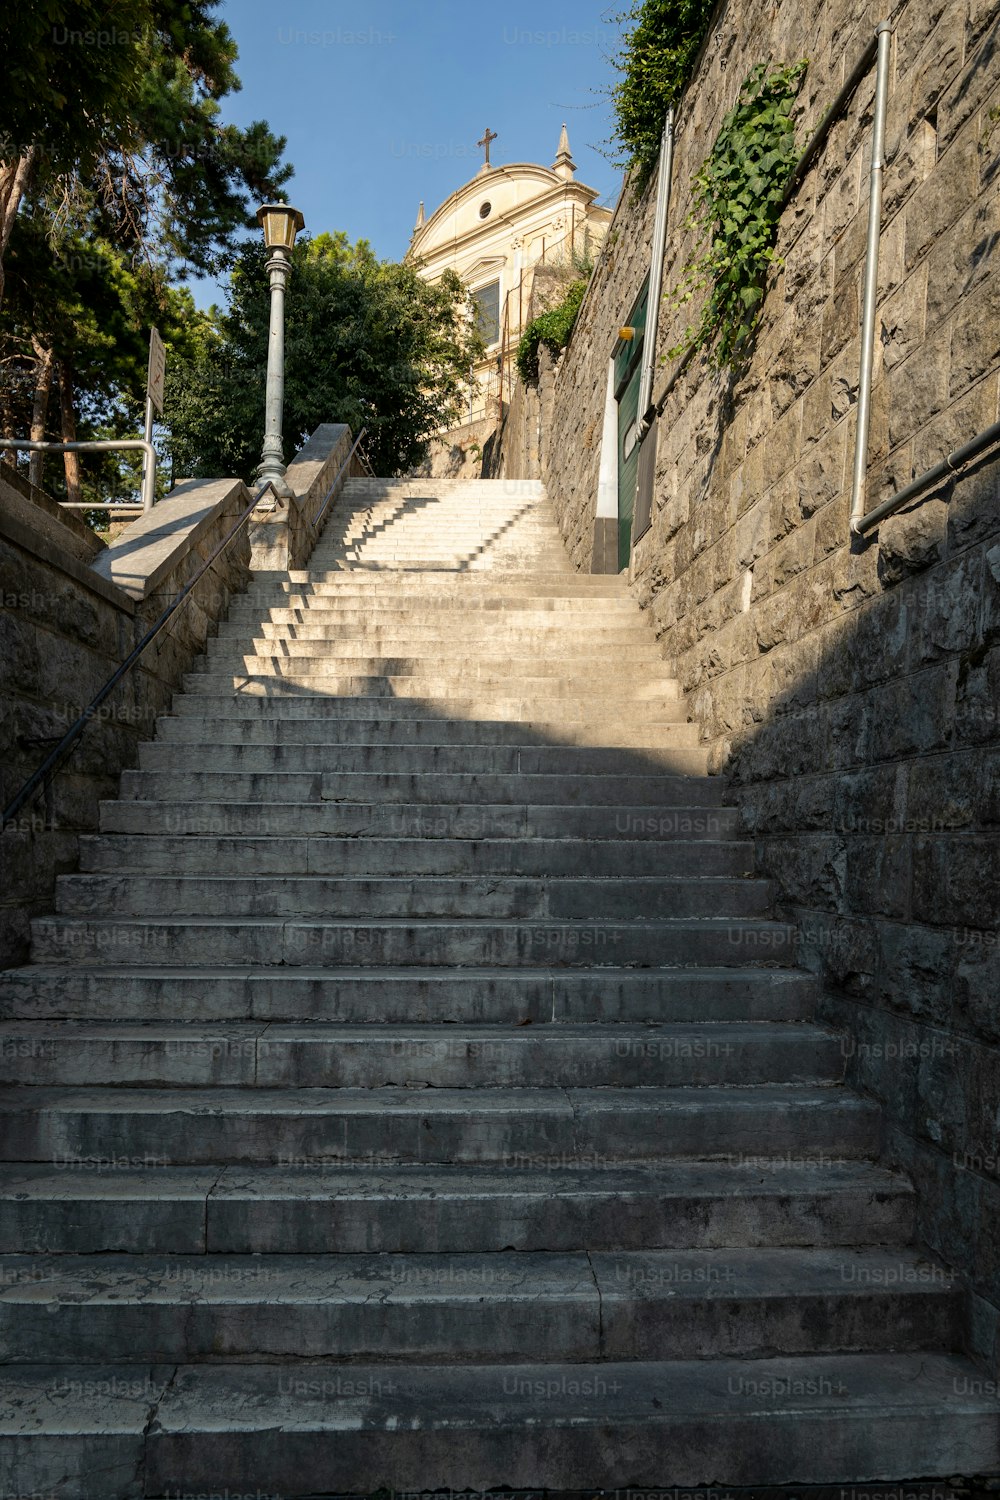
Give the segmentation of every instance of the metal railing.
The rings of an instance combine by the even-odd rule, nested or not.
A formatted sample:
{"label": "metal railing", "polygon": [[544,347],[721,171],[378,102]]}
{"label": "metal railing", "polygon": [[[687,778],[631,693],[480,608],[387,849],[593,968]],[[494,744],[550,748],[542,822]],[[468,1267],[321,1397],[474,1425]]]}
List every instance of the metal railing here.
{"label": "metal railing", "polygon": [[850,530],[857,533],[857,524],[863,514],[870,434],[871,404],[878,273],[881,232],[882,185],[884,165],[885,133],[889,81],[892,26],[888,21],[881,21],[876,29],[877,67],[872,139],[867,234],[862,306],[860,368],[850,515]]}
{"label": "metal railing", "polygon": [[992,446],[1000,442],[1000,421],[984,430],[964,445],[957,449],[868,512],[851,523],[851,532],[860,536],[873,529],[884,519],[926,490],[957,473]]}
{"label": "metal railing", "polygon": [[[349,452],[330,485],[319,508],[311,523],[313,527],[317,526],[333,498],[339,482],[355,455],[359,450],[367,429],[362,427]],[[360,460],[371,478],[372,477],[370,465],[362,453],[358,453]]]}
{"label": "metal railing", "polygon": [[[0,449],[19,451],[48,453],[131,451],[143,451],[146,461],[144,467],[142,483],[142,508],[144,512],[151,510],[155,502],[157,456],[153,444],[144,439],[122,440],[91,440],[75,442],[59,442],[0,439]],[[98,503],[84,506],[73,504],[69,508],[101,509],[107,508]]]}

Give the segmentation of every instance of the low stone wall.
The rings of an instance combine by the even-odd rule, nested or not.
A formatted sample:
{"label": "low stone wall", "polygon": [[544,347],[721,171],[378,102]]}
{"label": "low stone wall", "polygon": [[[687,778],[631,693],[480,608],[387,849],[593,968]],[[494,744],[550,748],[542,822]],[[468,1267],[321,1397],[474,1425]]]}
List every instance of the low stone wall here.
{"label": "low stone wall", "polygon": [[[0,712],[0,797],[5,808],[156,619],[214,551],[252,501],[239,480],[185,481],[107,547],[80,521],[0,466],[0,654],[5,687]],[[115,797],[121,771],[136,764],[139,744],[152,737],[156,717],[167,709],[186,672],[227,613],[232,595],[246,588],[253,572],[304,566],[318,534],[312,520],[351,448],[349,429],[329,423],[317,429],[287,470],[297,500],[278,511],[252,517],[204,577],[141,661],[104,704],[46,794],[16,817],[0,834],[0,966],[10,966],[27,958],[30,916],[52,909],[55,878],[76,867],[79,833],[97,830],[100,800]]]}
{"label": "low stone wall", "polygon": [[[975,1290],[972,1347],[997,1364],[1000,1297],[1000,853],[1000,462],[989,456],[963,478],[927,495],[858,544],[848,531],[859,359],[859,323],[874,80],[869,74],[823,147],[785,215],[752,365],[736,379],[696,359],[668,393],[668,358],[693,310],[662,306],[654,398],[661,401],[652,525],[634,547],[630,574],[709,746],[713,770],[728,775],[765,872],[778,881],[783,912],[799,924],[801,961],[826,979],[825,1015],[848,1028],[849,1077],[885,1102],[889,1158],[910,1169],[919,1188],[924,1240],[968,1275]],[[867,503],[872,506],[997,419],[1000,376],[1000,9],[995,0],[906,0],[895,7]],[[792,8],[748,0],[723,6],[678,115],[664,287],[672,288],[690,251],[690,184],[746,74],[757,61],[809,59],[801,138],[815,125],[873,33],[880,11],[845,0],[806,0]],[[589,572],[599,549],[600,450],[610,350],[648,269],[653,203],[625,196],[555,381],[554,413],[542,450],[542,473],[574,561]]]}
{"label": "low stone wall", "polygon": [[[254,573],[282,572],[304,566],[327,522],[339,492],[346,478],[363,474],[364,470],[357,454],[344,466],[353,443],[352,431],[344,424],[320,424],[287,467],[286,479],[294,498],[287,502],[276,501],[269,491],[264,503],[250,521],[251,566]],[[315,519],[324,502],[328,502],[317,527]]]}
{"label": "low stone wall", "polygon": [[[60,538],[58,518],[42,527],[30,525],[0,484],[0,645],[5,681],[0,732],[0,793],[5,807],[72,725],[88,703],[234,523],[250,497],[239,481],[187,482],[127,530],[90,565],[78,559],[71,525]],[[136,763],[138,743],[151,737],[156,716],[167,708],[183,674],[227,611],[230,597],[249,581],[249,545],[244,531],[197,587],[190,601],[101,708],[71,758],[44,795],[22,811],[0,834],[0,965],[13,965],[27,958],[30,916],[51,909],[56,875],[76,867],[79,834],[97,829],[100,800],[114,797],[120,772]]]}

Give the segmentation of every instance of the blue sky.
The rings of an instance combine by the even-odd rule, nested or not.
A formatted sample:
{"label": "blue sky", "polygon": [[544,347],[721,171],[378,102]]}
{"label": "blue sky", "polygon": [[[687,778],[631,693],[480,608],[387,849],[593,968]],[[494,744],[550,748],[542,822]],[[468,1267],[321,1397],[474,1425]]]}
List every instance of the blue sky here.
{"label": "blue sky", "polygon": [[[492,161],[554,161],[561,122],[566,121],[579,176],[613,207],[622,173],[601,152],[611,133],[611,110],[607,92],[615,76],[611,60],[620,38],[615,16],[623,6],[592,0],[508,0],[492,5],[473,0],[225,0],[220,11],[237,40],[242,91],[223,102],[223,117],[240,125],[261,117],[288,140],[286,155],[296,168],[287,193],[313,233],[343,228],[351,238],[368,237],[379,257],[399,259],[406,250],[420,198],[430,212],[478,169],[483,154],[476,144],[487,126],[497,133]],[[219,298],[214,282],[192,286],[201,306]]]}

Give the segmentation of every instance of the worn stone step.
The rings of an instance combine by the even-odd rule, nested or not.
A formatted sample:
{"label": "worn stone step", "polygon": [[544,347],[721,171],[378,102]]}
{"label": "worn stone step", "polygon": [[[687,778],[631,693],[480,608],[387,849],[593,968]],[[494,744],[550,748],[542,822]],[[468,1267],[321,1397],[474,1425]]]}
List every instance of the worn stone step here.
{"label": "worn stone step", "polygon": [[[527,599],[537,597],[573,597],[597,600],[628,597],[624,583],[608,577],[537,570],[527,574],[516,572],[495,576],[484,571],[457,581],[449,580],[448,587],[460,589],[463,595],[488,594],[494,598]],[[401,575],[386,571],[374,577],[359,569],[349,573],[335,569],[324,570],[322,555],[315,555],[315,564],[308,570],[289,570],[277,585],[277,593],[286,594],[305,587],[311,596],[370,597],[376,591],[388,597],[420,598],[441,592],[441,580],[431,576]]]}
{"label": "worn stone step", "polygon": [[181,1018],[140,1023],[0,1022],[0,1084],[35,1086],[113,1085],[117,1087],[366,1088],[391,1087],[465,1088],[654,1087],[817,1083],[839,1081],[845,1068],[842,1038],[817,1025],[772,1023],[637,1025],[620,1022],[529,1026],[486,1024],[416,1025],[234,1022],[210,1028]]}
{"label": "worn stone step", "polygon": [[803,971],[764,968],[642,970],[636,969],[435,969],[208,967],[62,967],[37,964],[0,973],[0,1017],[7,1019],[71,1018],[88,1019],[172,1019],[193,1024],[250,1019],[273,1021],[511,1023],[516,1025],[612,1021],[673,1023],[702,1022],[809,1021],[816,1012],[816,981]]}
{"label": "worn stone step", "polygon": [[631,809],[638,805],[666,808],[718,806],[724,789],[720,781],[692,773],[655,772],[644,775],[599,775],[583,773],[528,773],[516,776],[488,773],[422,772],[411,775],[360,771],[264,772],[247,774],[203,769],[188,771],[123,771],[119,793],[122,800],[259,802],[272,809],[285,803],[387,803],[402,804],[604,806]]}
{"label": "worn stone step", "polygon": [[753,844],[748,840],[606,840],[597,847],[587,839],[473,839],[379,838],[351,839],[272,837],[85,835],[80,838],[80,866],[85,873],[119,873],[235,875],[252,869],[256,876],[337,875],[343,876],[479,874],[560,877],[583,876],[596,869],[602,878],[651,876],[724,877],[740,878],[754,875]]}
{"label": "worn stone step", "polygon": [[124,916],[283,917],[413,917],[584,920],[591,918],[696,918],[755,917],[771,913],[775,886],[764,879],[732,879],[722,876],[649,876],[644,878],[579,876],[538,878],[497,874],[445,876],[415,874],[345,877],[338,874],[263,876],[239,874],[90,874],[63,875],[57,879],[56,913],[72,916]]}
{"label": "worn stone step", "polygon": [[389,717],[359,719],[350,717],[297,719],[249,714],[242,717],[161,716],[156,723],[156,743],[218,746],[248,744],[271,745],[369,745],[376,748],[392,745],[428,748],[443,746],[518,746],[553,752],[561,748],[633,751],[636,755],[653,757],[675,744],[694,743],[697,727],[680,720],[650,726],[608,721],[572,726],[541,723],[479,722],[456,719]]}
{"label": "worn stone step", "polygon": [[[333,700],[388,700],[395,706],[408,700],[423,710],[466,719],[557,719],[564,716],[571,721],[592,719],[598,706],[602,717],[617,715],[636,723],[659,719],[661,707],[677,702],[676,683],[671,679],[645,685],[641,692],[601,692],[596,703],[585,695],[581,687],[559,678],[447,680],[406,675],[341,677],[292,671],[256,674],[193,672],[185,675],[184,692],[190,699],[206,701],[214,714],[219,699],[242,703],[254,697],[279,698],[327,697]],[[205,712],[194,705],[188,712]]]}
{"label": "worn stone step", "polygon": [[522,633],[492,633],[488,642],[476,643],[476,662],[471,662],[473,643],[448,634],[441,638],[379,640],[375,633],[346,637],[313,627],[312,635],[292,634],[287,626],[281,635],[234,639],[228,635],[212,640],[203,659],[208,670],[258,669],[256,664],[278,659],[294,662],[323,662],[343,673],[425,673],[435,668],[445,675],[473,666],[482,674],[502,666],[538,676],[543,665],[554,674],[571,673],[590,663],[598,678],[620,671],[623,659],[631,674],[640,667],[662,673],[665,665],[659,647],[650,639],[631,640],[620,650],[609,651],[604,641],[568,638],[543,644]]}
{"label": "worn stone step", "polygon": [[404,635],[414,628],[433,633],[458,623],[475,630],[485,629],[492,620],[498,628],[571,631],[627,630],[631,636],[649,633],[644,619],[636,617],[635,602],[627,597],[602,599],[598,603],[581,596],[516,599],[492,592],[470,598],[465,590],[459,598],[453,588],[421,601],[417,612],[409,601],[380,593],[364,597],[351,593],[342,598],[327,595],[317,599],[304,591],[271,595],[259,600],[236,595],[227,617],[228,623],[254,630],[262,620],[279,628],[284,624],[309,623],[357,628],[395,630]]}
{"label": "worn stone step", "polygon": [[75,1165],[0,1165],[0,1253],[252,1254],[374,1253],[747,1248],[754,1246],[879,1246],[909,1243],[915,1229],[915,1195],[908,1179],[867,1162],[836,1159],[829,1150],[809,1160],[798,1150],[785,1156],[744,1154],[731,1162],[606,1163],[603,1158],[574,1163],[553,1154],[539,1167],[324,1165],[169,1167],[136,1155],[95,1152]]}
{"label": "worn stone step", "polygon": [[247,680],[267,685],[273,681],[275,692],[290,682],[294,692],[310,690],[343,696],[378,696],[425,697],[432,699],[470,698],[475,694],[548,701],[599,694],[606,705],[609,694],[622,703],[677,698],[677,680],[659,668],[597,667],[586,656],[575,663],[536,659],[522,662],[496,660],[471,663],[464,676],[458,664],[438,663],[434,658],[384,663],[381,658],[356,662],[276,655],[227,664],[202,658],[199,669],[183,674],[183,691],[196,693],[245,692]]}
{"label": "worn stone step", "polygon": [[7,1493],[18,1494],[19,1475],[30,1471],[42,1492],[53,1492],[66,1473],[101,1474],[101,1500],[135,1495],[138,1472],[149,1496],[202,1492],[281,1495],[370,1494],[378,1488],[417,1494],[429,1485],[455,1492],[511,1487],[587,1490],[700,1485],[706,1472],[720,1485],[813,1484],[855,1485],[910,1472],[930,1477],[994,1473],[1000,1463],[1000,1407],[993,1386],[963,1355],[860,1353],[715,1360],[437,1365],[319,1363],[290,1370],[287,1365],[23,1365],[13,1371],[0,1408],[0,1479]]}
{"label": "worn stone step", "polygon": [[691,799],[674,805],[616,806],[464,803],[320,802],[281,803],[280,811],[259,801],[176,799],[170,802],[159,798],[100,803],[101,832],[152,835],[222,835],[410,838],[483,840],[524,838],[653,841],[671,839],[700,840],[732,837],[739,833],[739,814],[736,808],[691,805]]}
{"label": "worn stone step", "polygon": [[791,962],[795,949],[795,931],[785,923],[745,918],[625,920],[614,919],[519,921],[492,919],[403,918],[310,919],[249,917],[101,918],[47,916],[32,920],[33,961],[71,964],[116,961],[135,965],[196,964],[371,966],[420,965],[531,966],[712,965]]}
{"label": "worn stone step", "polygon": [[4,1257],[0,1262],[0,1356],[6,1363],[78,1364],[83,1350],[100,1351],[101,1359],[137,1363],[375,1358],[405,1361],[648,1360],[669,1352],[674,1358],[699,1359],[958,1347],[960,1304],[957,1285],[941,1265],[910,1250],[780,1249],[383,1255],[143,1256]]}
{"label": "worn stone step", "polygon": [[[696,744],[697,726],[677,725],[668,742],[654,751],[607,747],[455,744],[418,746],[360,743],[233,746],[213,742],[211,764],[213,774],[305,773],[320,771],[332,774],[359,773],[412,777],[427,773],[516,777],[515,790],[522,777],[544,775],[630,776],[636,778],[668,772],[687,774],[703,770],[705,752]],[[177,773],[205,768],[205,744],[153,741],[140,746],[139,766],[142,771]]]}
{"label": "worn stone step", "polygon": [[[253,771],[178,770],[174,771],[123,771],[119,788],[120,799],[156,802],[257,802],[272,810],[283,803],[404,803],[417,805],[490,806],[636,807],[716,807],[724,789],[719,781],[693,772],[651,772],[644,775],[591,775],[585,772],[526,773],[517,777],[491,772],[423,771],[409,775],[375,771]],[[702,753],[678,750],[677,755]]]}
{"label": "worn stone step", "polygon": [[510,620],[480,611],[481,618],[462,616],[460,632],[456,633],[458,615],[443,617],[436,626],[392,619],[383,622],[373,615],[360,625],[345,621],[342,616],[307,610],[304,619],[279,623],[265,620],[227,622],[208,643],[209,653],[216,653],[223,643],[244,642],[252,635],[256,652],[266,649],[263,644],[274,641],[334,643],[355,654],[374,647],[386,655],[397,656],[428,648],[452,655],[469,655],[472,649],[496,652],[502,648],[521,648],[514,653],[522,656],[530,651],[590,651],[592,655],[612,651],[617,654],[656,644],[645,629],[635,622],[619,625],[592,620],[583,626],[553,613],[542,625]]}
{"label": "worn stone step", "polygon": [[832,1155],[839,1158],[872,1157],[878,1145],[879,1116],[875,1103],[838,1087],[763,1085],[755,1087],[496,1089],[317,1089],[165,1088],[7,1088],[0,1090],[0,1159],[12,1162],[51,1162],[69,1169],[92,1158],[141,1156],[165,1165],[241,1162],[312,1166],[324,1163],[499,1163],[505,1166],[544,1167],[553,1161],[579,1164],[677,1158],[737,1160],[748,1154]]}
{"label": "worn stone step", "polygon": [[612,722],[646,735],[661,727],[687,718],[679,698],[667,693],[653,701],[602,695],[598,702],[504,693],[429,700],[367,695],[333,695],[304,688],[296,693],[279,679],[259,680],[241,679],[238,689],[220,686],[219,692],[175,695],[171,709],[174,716],[204,719],[220,717],[307,720],[311,722],[421,719],[436,715],[442,723],[461,723],[474,727],[515,722],[523,726],[545,722],[553,738],[564,743],[586,733],[590,742],[605,743],[607,725]]}

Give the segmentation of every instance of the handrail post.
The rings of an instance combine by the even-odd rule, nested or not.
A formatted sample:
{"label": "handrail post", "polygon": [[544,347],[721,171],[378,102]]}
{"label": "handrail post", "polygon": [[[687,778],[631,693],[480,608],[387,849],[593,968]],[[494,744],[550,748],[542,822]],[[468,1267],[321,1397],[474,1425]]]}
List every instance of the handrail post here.
{"label": "handrail post", "polygon": [[850,531],[859,536],[859,523],[864,511],[870,430],[872,377],[881,226],[881,214],[886,112],[889,82],[892,27],[890,21],[881,21],[876,29],[877,43],[876,79],[869,193],[869,208],[863,294],[859,383],[850,518]]}
{"label": "handrail post", "polygon": [[[153,508],[155,500],[157,457],[154,445],[145,439],[127,440],[86,440],[66,442],[0,439],[0,448],[16,451],[61,453],[78,452],[141,451],[144,455],[144,466],[141,489],[143,510],[147,512]],[[101,502],[95,502],[92,508],[102,509]]]}

